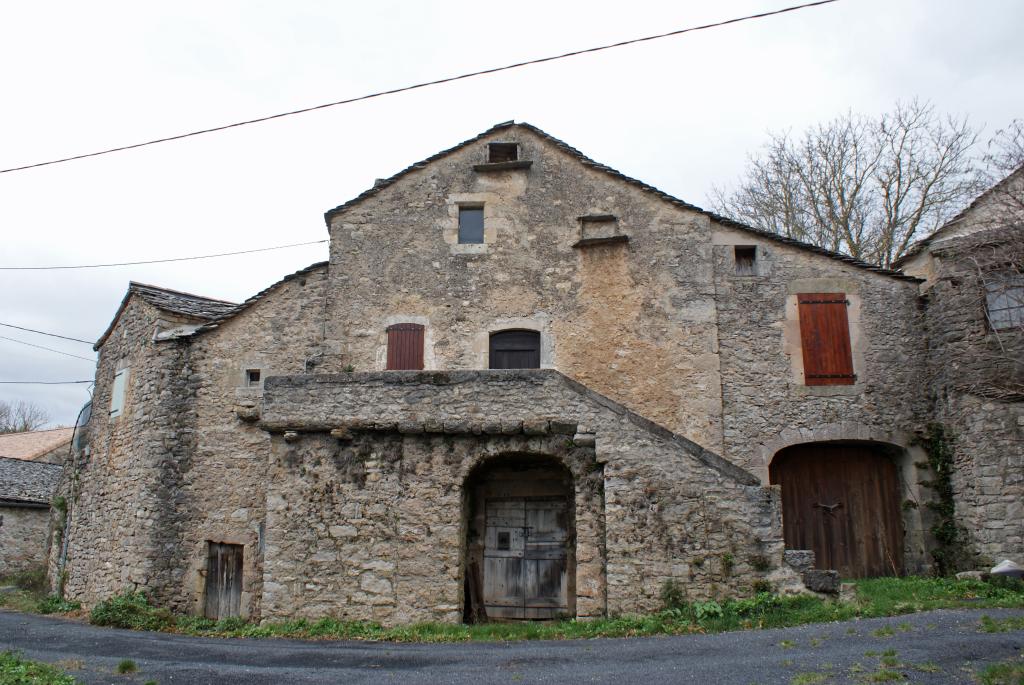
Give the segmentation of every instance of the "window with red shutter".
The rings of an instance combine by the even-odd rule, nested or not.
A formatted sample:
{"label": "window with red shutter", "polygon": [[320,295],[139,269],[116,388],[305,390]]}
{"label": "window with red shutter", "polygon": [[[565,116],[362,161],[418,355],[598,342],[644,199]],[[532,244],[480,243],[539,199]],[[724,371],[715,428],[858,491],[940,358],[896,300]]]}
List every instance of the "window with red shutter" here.
{"label": "window with red shutter", "polygon": [[424,326],[418,324],[405,323],[388,326],[387,370],[422,370],[424,366]]}
{"label": "window with red shutter", "polygon": [[844,293],[805,293],[797,295],[798,301],[805,384],[810,386],[829,385],[853,385],[857,379],[854,373],[847,312],[849,302]]}

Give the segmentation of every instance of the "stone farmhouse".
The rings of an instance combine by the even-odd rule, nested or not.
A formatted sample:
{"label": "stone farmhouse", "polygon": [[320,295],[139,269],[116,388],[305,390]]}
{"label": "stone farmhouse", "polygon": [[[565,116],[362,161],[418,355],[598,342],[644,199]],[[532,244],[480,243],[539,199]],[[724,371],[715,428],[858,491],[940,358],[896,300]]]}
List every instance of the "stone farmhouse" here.
{"label": "stone farmhouse", "polygon": [[669,582],[695,600],[791,586],[800,579],[784,561],[784,549],[813,550],[817,566],[851,577],[928,571],[933,561],[930,456],[918,440],[934,422],[955,418],[970,440],[956,455],[957,491],[982,552],[992,558],[1019,553],[1021,414],[1019,402],[937,393],[943,358],[922,281],[718,217],[603,165],[529,124],[507,122],[412,166],[326,213],[331,259],[294,273],[238,305],[134,282],[100,341],[93,410],[83,448],[63,480],[71,511],[56,570],[67,595],[88,605],[128,589],[142,589],[164,607],[215,617],[335,617],[388,623],[595,616],[655,610]]}

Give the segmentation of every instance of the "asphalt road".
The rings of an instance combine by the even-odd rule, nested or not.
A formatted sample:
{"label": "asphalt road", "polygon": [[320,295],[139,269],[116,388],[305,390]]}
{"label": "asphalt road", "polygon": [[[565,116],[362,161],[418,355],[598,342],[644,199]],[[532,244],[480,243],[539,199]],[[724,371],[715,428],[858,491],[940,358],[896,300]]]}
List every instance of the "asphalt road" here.
{"label": "asphalt road", "polygon": [[[665,683],[735,684],[807,682],[862,683],[885,667],[883,660],[899,663],[893,667],[909,683],[973,683],[972,675],[988,663],[1021,657],[1024,646],[1024,631],[987,633],[980,630],[979,618],[986,614],[994,618],[1024,615],[1020,610],[943,610],[900,617],[803,626],[797,628],[671,637],[430,645],[359,642],[327,642],[198,638],[92,627],[75,621],[0,611],[0,649],[18,649],[31,659],[58,663],[86,684],[142,684],[148,682],[202,684],[382,683],[481,684],[490,683],[642,683],[646,685]],[[119,661],[128,658],[135,660],[140,672],[126,676],[114,673]]]}

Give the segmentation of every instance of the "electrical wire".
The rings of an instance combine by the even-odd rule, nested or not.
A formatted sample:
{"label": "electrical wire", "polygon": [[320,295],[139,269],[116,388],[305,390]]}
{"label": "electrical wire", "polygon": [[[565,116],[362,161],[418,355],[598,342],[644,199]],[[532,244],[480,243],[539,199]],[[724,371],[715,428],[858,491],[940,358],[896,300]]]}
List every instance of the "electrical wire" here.
{"label": "electrical wire", "polygon": [[0,326],[2,326],[53,337],[87,344],[91,346],[94,342],[66,336],[41,331],[37,330],[0,322]]}
{"label": "electrical wire", "polygon": [[59,350],[11,338],[4,336],[0,336],[0,340],[5,340],[16,343],[56,353],[95,363],[97,359],[93,358],[89,358]]}
{"label": "electrical wire", "polygon": [[46,385],[77,384],[93,383],[93,380],[80,380],[76,381],[0,381],[0,384],[23,384]]}
{"label": "electrical wire", "polygon": [[312,241],[285,245],[247,250],[196,256],[115,263],[57,266],[34,266],[0,267],[0,270],[58,270],[98,268],[141,265],[174,262],[188,261],[271,251],[309,245],[327,243],[328,239]]}
{"label": "electrical wire", "polygon": [[640,43],[772,16],[833,3],[839,0],[821,0],[727,20],[609,44],[467,73],[332,102],[175,135],[123,146],[0,170],[0,174],[19,171],[114,153],[254,124],[399,93],[510,70]]}

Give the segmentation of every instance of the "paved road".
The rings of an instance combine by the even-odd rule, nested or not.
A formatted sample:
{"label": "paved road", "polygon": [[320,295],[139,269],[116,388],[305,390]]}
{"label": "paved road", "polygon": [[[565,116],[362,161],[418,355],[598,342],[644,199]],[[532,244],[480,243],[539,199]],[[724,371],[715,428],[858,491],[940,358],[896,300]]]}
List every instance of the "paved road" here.
{"label": "paved road", "polygon": [[[687,683],[716,684],[789,683],[798,677],[808,682],[859,683],[880,670],[888,649],[906,683],[971,683],[971,674],[990,662],[1019,657],[1024,649],[1024,631],[985,633],[979,629],[979,618],[986,614],[994,618],[1024,615],[1022,611],[992,610],[951,611],[943,610],[901,617],[805,626],[796,628],[675,637],[432,645],[199,638],[98,628],[72,621],[0,611],[0,648],[21,650],[29,658],[61,664],[85,684],[141,684],[146,682],[202,684],[357,683],[441,683],[482,685],[486,683],[644,683]],[[114,674],[119,660],[131,657],[141,669],[132,676]]]}

